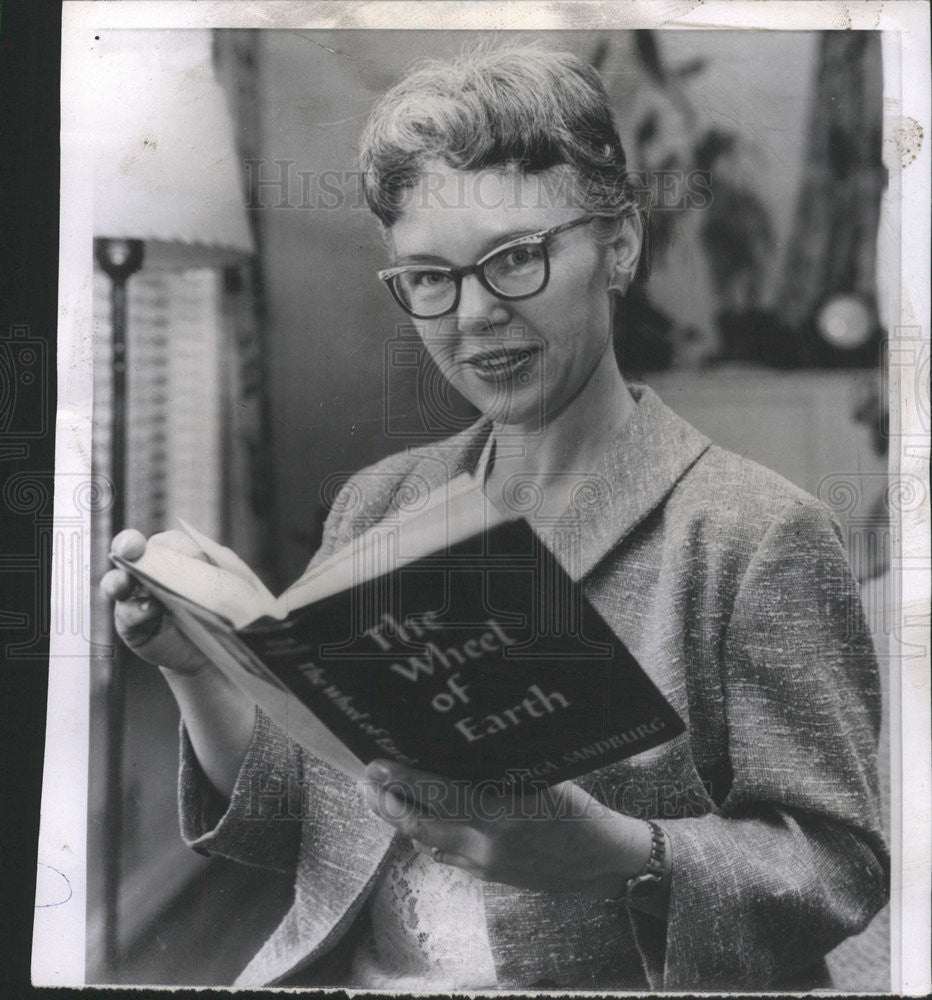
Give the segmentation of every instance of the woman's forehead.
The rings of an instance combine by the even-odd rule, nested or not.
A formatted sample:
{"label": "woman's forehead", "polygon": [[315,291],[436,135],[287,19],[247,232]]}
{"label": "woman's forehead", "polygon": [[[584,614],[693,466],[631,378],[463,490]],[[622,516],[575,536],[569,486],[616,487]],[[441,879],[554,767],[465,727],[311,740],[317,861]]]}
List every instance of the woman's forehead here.
{"label": "woman's forehead", "polygon": [[458,242],[484,241],[513,233],[545,229],[575,217],[581,206],[573,171],[566,166],[535,173],[525,173],[515,166],[485,168],[477,171],[462,171],[437,161],[429,161],[418,179],[402,196],[399,215],[389,234],[395,253],[439,253],[438,240],[447,246],[459,236]]}

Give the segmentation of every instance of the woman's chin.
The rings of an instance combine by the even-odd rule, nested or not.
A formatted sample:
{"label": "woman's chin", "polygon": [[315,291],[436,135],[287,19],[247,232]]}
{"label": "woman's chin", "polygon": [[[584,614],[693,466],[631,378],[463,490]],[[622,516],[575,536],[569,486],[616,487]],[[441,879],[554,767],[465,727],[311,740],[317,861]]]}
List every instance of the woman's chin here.
{"label": "woman's chin", "polygon": [[545,409],[541,383],[537,379],[524,382],[509,379],[497,381],[470,377],[460,381],[457,387],[467,400],[482,413],[484,417],[497,425],[520,427],[528,426],[539,430],[543,422]]}
{"label": "woman's chin", "polygon": [[497,429],[517,434],[525,435],[541,433],[545,422],[545,417],[540,407],[529,407],[506,406],[496,409],[483,409],[483,416],[494,424]]}

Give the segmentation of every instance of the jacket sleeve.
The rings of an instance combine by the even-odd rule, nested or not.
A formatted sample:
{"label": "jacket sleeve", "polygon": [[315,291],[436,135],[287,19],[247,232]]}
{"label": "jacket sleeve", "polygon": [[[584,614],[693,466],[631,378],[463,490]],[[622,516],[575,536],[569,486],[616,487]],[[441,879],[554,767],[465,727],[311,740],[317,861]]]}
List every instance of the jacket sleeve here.
{"label": "jacket sleeve", "polygon": [[[300,846],[301,822],[306,813],[313,790],[305,779],[304,751],[257,708],[253,733],[228,804],[215,792],[202,771],[183,724],[181,728],[178,798],[181,833],[186,844],[200,853],[221,855],[243,863],[289,873],[294,871]],[[353,479],[346,483],[336,497],[325,525],[321,546],[311,561],[309,569],[351,541],[364,495]]]}
{"label": "jacket sleeve", "polygon": [[182,837],[188,846],[205,855],[218,854],[243,863],[289,873],[294,871],[299,849],[304,802],[302,751],[257,708],[253,733],[228,804],[215,792],[201,769],[182,722],[179,779],[179,812]]}
{"label": "jacket sleeve", "polygon": [[835,524],[816,502],[795,501],[775,519],[749,563],[739,587],[720,655],[733,783],[718,813],[662,821],[672,849],[671,897],[666,925],[631,910],[630,917],[651,988],[668,990],[766,988],[813,964],[843,939],[863,928],[886,899],[889,859],[881,830],[876,754],[880,719],[880,691],[876,660],[860,603]]}

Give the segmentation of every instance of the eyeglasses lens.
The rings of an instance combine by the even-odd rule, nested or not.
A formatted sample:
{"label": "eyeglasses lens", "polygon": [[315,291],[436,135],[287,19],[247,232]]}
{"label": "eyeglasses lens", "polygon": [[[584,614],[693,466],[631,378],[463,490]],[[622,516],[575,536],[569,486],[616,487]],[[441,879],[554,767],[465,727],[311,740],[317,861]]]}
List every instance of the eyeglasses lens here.
{"label": "eyeglasses lens", "polygon": [[452,305],[456,296],[456,285],[452,277],[442,272],[425,269],[413,269],[397,275],[394,279],[396,292],[411,311],[417,315],[426,316],[439,315],[447,311]]}
{"label": "eyeglasses lens", "polygon": [[[484,280],[492,290],[507,298],[516,298],[533,295],[543,287],[546,277],[546,251],[542,244],[528,243],[504,249],[486,260],[482,268]],[[396,275],[393,280],[396,293],[403,303],[413,314],[423,317],[439,316],[450,310],[456,298],[456,280],[445,272],[424,268],[413,268]]]}
{"label": "eyeglasses lens", "polygon": [[529,243],[505,249],[487,260],[483,268],[485,277],[490,286],[503,295],[514,297],[530,295],[542,288],[546,272],[545,251],[543,245]]}

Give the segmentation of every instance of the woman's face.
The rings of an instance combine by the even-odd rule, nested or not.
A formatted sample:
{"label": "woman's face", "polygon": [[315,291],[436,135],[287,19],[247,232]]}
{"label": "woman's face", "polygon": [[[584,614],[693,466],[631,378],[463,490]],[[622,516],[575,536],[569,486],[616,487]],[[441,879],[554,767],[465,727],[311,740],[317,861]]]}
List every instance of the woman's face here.
{"label": "woman's face", "polygon": [[[483,414],[500,424],[535,427],[561,412],[582,390],[611,345],[610,281],[616,252],[597,243],[589,224],[560,233],[546,242],[551,272],[544,290],[530,298],[507,301],[492,294],[473,274],[463,277],[459,303],[454,312],[436,319],[413,319],[424,344],[443,374]],[[566,184],[553,183],[559,174],[525,175],[509,168],[464,172],[434,162],[407,195],[405,209],[389,233],[394,264],[429,263],[467,267],[512,238],[552,228],[585,215]]]}

